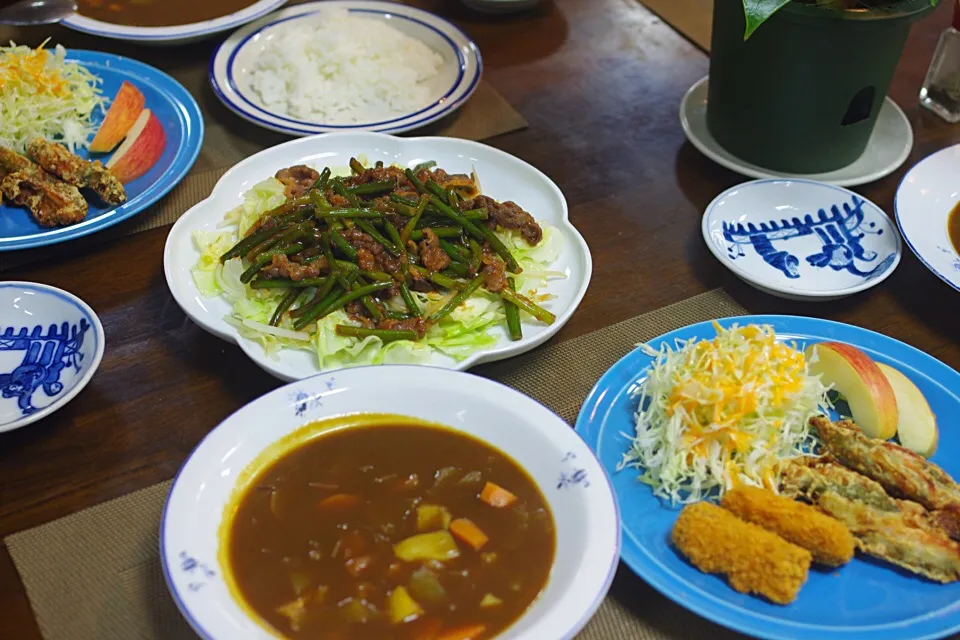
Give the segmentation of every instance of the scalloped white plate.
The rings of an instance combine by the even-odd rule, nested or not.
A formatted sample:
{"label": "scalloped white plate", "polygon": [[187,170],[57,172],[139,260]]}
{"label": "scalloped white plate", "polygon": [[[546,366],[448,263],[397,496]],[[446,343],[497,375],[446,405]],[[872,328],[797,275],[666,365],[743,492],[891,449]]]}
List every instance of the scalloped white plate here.
{"label": "scalloped white plate", "polygon": [[209,197],[186,212],[171,229],[164,251],[164,269],[167,283],[176,301],[188,316],[204,329],[226,340],[237,343],[254,362],[270,373],[286,381],[306,378],[321,372],[314,354],[305,350],[284,349],[274,358],[267,356],[259,343],[240,337],[235,329],[225,321],[232,308],[224,298],[204,297],[196,287],[191,272],[200,254],[192,242],[193,231],[216,231],[226,212],[239,204],[245,191],[282,168],[298,164],[317,166],[347,166],[350,157],[364,155],[370,163],[380,160],[410,167],[431,159],[448,172],[468,172],[475,167],[485,194],[499,200],[513,200],[533,215],[539,222],[556,228],[564,244],[561,254],[550,270],[565,273],[566,278],[551,280],[543,290],[557,296],[543,305],[558,317],[552,326],[523,322],[523,339],[515,342],[509,339],[505,326],[492,329],[499,341],[492,347],[480,350],[460,362],[437,352],[423,365],[463,370],[480,363],[504,359],[531,350],[553,336],[569,319],[583,298],[592,275],[592,258],[585,240],[569,221],[566,201],[560,189],[539,170],[514,156],[480,143],[458,139],[437,137],[401,138],[371,132],[351,132],[319,135],[290,141],[263,151],[239,163],[222,177]]}

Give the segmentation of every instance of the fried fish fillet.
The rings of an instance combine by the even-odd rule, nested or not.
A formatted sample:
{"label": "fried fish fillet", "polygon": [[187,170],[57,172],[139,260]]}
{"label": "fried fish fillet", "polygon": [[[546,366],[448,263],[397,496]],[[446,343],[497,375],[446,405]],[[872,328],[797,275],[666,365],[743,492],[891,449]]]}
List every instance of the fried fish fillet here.
{"label": "fried fish fillet", "polygon": [[794,600],[807,577],[812,557],[809,552],[756,525],[745,522],[721,507],[705,502],[700,502],[685,507],[676,520],[671,535],[673,544],[702,572],[726,575],[731,586],[739,592],[759,594],[778,604],[788,604]]}
{"label": "fried fish fillet", "polygon": [[844,524],[811,506],[774,493],[765,489],[743,485],[728,491],[723,495],[720,505],[740,518],[758,525],[781,536],[786,540],[811,552],[815,562],[831,566],[840,566],[850,561],[854,554],[856,540]]}
{"label": "fried fish fillet", "polygon": [[847,421],[832,422],[823,416],[811,418],[811,424],[817,431],[824,446],[837,461],[879,483],[893,496],[914,501],[937,513],[935,517],[952,538],[960,540],[960,486],[940,467],[908,449],[887,441],[872,439],[864,435],[854,423]]}
{"label": "fried fish fillet", "polygon": [[38,167],[32,166],[8,173],[0,181],[0,191],[14,203],[28,208],[39,224],[49,227],[80,223],[85,217],[89,207],[77,188],[55,179]]}
{"label": "fried fish fillet", "polygon": [[880,484],[829,459],[806,457],[781,463],[781,493],[792,498],[803,499],[845,524],[857,540],[857,547],[863,552],[939,582],[948,583],[960,580],[960,544],[950,538],[938,525],[934,516],[917,503],[895,499],[888,495]]}
{"label": "fried fish fillet", "polygon": [[71,153],[63,145],[40,138],[36,138],[27,145],[27,154],[44,169],[69,184],[79,188],[90,188],[106,203],[116,205],[124,203],[128,199],[121,181],[98,161],[91,162]]}

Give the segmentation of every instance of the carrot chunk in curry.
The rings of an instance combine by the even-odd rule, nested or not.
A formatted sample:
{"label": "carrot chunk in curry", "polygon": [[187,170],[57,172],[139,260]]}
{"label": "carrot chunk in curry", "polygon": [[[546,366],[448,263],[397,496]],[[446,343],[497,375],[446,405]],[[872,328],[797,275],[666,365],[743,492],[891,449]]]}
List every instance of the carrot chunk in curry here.
{"label": "carrot chunk in curry", "polygon": [[236,596],[257,619],[277,633],[291,639],[487,640],[501,634],[524,613],[545,586],[555,554],[555,532],[551,512],[535,483],[512,459],[482,442],[454,430],[400,419],[329,431],[288,450],[256,474],[236,503],[226,530],[226,557]]}

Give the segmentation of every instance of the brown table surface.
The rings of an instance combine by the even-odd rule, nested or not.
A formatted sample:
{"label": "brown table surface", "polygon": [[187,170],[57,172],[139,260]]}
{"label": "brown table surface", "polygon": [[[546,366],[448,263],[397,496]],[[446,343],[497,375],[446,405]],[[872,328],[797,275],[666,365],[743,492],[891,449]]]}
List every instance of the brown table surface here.
{"label": "brown table surface", "polygon": [[[595,268],[592,284],[578,312],[554,340],[565,340],[721,285],[752,312],[819,316],[869,328],[914,345],[956,368],[960,367],[960,296],[926,269],[907,248],[897,272],[878,287],[839,302],[814,304],[788,302],[756,292],[716,263],[700,236],[700,214],[717,193],[745,179],[709,161],[686,142],[676,115],[680,98],[709,69],[707,56],[633,0],[558,0],[531,14],[513,18],[488,19],[469,14],[453,0],[433,0],[426,5],[456,21],[477,41],[484,55],[486,78],[529,120],[529,129],[493,139],[490,144],[523,158],[548,174],[565,191],[573,220],[592,248]],[[0,436],[0,538],[172,477],[198,440],[230,412],[280,384],[247,359],[240,350],[204,332],[185,318],[165,286],[161,258],[168,227],[101,244],[74,241],[48,261],[1,273],[0,278],[42,281],[76,293],[97,309],[106,330],[107,350],[98,372],[86,390],[64,408],[38,424]],[[914,28],[890,92],[913,123],[917,143],[907,163],[896,174],[857,190],[891,213],[896,188],[906,168],[937,149],[960,142],[960,127],[950,127],[917,105],[917,93],[941,30],[949,24],[950,3],[944,3],[937,12]],[[5,549],[0,552],[0,637],[21,640],[41,638],[17,574]],[[650,589],[623,569],[614,588],[636,600]],[[210,94],[198,97],[206,116],[240,125]],[[193,48],[197,56],[209,56],[213,43]],[[101,49],[114,52],[120,45],[103,39]]]}

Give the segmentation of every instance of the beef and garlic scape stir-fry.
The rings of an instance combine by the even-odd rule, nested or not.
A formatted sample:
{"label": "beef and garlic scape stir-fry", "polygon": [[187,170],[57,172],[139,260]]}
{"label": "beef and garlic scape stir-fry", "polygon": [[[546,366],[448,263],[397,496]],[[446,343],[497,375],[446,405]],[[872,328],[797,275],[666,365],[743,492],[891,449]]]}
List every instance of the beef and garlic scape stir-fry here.
{"label": "beef and garlic scape stir-fry", "polygon": [[[449,173],[429,162],[410,170],[395,166],[366,167],[351,157],[349,177],[335,176],[329,167],[321,171],[302,165],[280,170],[272,181],[253,188],[284,190],[265,197],[248,195],[237,233],[226,247],[222,235],[203,249],[208,255],[215,245],[223,273],[213,280],[203,277],[204,257],[194,272],[201,289],[235,290],[237,271],[245,300],[235,303],[234,322],[265,336],[312,345],[322,360],[341,345],[331,345],[328,317],[337,319],[331,330],[337,337],[354,339],[347,351],[363,351],[355,342],[371,338],[377,349],[399,342],[423,343],[455,357],[497,341],[486,332],[494,324],[504,322],[513,341],[522,338],[521,313],[551,325],[556,317],[539,303],[546,298],[536,290],[552,273],[544,269],[555,256],[539,255],[550,234],[531,215],[513,202],[500,202],[481,194],[476,176]],[[368,354],[358,359],[365,363],[385,360]],[[258,317],[249,308],[255,300]],[[533,269],[526,275],[522,261]],[[345,356],[343,364],[358,363]],[[262,305],[271,304],[268,315]]]}

